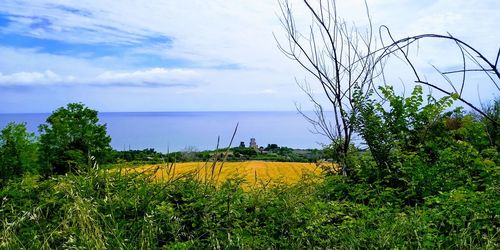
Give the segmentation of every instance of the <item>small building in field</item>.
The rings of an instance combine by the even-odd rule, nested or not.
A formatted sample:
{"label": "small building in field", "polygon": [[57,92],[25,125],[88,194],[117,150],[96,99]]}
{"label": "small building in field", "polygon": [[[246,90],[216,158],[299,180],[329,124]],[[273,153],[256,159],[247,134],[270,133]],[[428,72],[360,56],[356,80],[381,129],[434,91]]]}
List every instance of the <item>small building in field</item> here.
{"label": "small building in field", "polygon": [[256,140],[255,138],[251,138],[250,141],[249,147],[256,149],[258,149],[258,144],[257,146]]}

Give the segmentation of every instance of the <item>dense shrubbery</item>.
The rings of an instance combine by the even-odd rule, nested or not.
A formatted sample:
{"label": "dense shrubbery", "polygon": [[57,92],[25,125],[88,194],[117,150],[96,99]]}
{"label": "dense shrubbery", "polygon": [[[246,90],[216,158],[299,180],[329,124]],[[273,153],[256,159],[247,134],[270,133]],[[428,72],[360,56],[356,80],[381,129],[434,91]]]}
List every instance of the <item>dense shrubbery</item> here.
{"label": "dense shrubbery", "polygon": [[25,173],[29,172],[36,173],[38,169],[37,160],[37,146],[34,134],[28,133],[25,124],[9,123],[0,133],[0,187],[7,180],[14,177],[18,177]]}
{"label": "dense shrubbery", "polygon": [[459,107],[452,112],[442,113],[445,109],[451,106],[453,98],[447,97],[437,100],[429,95],[427,103],[423,104],[422,92],[421,87],[417,86],[410,97],[406,98],[395,96],[391,88],[381,88],[382,92],[389,103],[389,108],[383,108],[381,104],[376,104],[372,101],[363,101],[359,120],[360,126],[359,131],[367,143],[369,149],[367,157],[371,157],[373,164],[366,162],[356,169],[356,175],[369,183],[376,183],[387,187],[399,189],[404,193],[406,203],[413,204],[429,196],[463,187],[472,190],[484,190],[486,185],[491,183],[491,173],[499,163],[498,151],[495,145],[488,139],[496,136],[489,134],[480,118],[471,114],[464,114]]}
{"label": "dense shrubbery", "polygon": [[[25,248],[147,248],[359,248],[500,249],[500,157],[497,150],[498,130],[491,122],[458,109],[445,113],[452,102],[451,98],[423,100],[421,89],[416,88],[409,98],[396,97],[391,88],[383,88],[382,92],[388,101],[387,105],[379,105],[366,99],[361,102],[358,130],[367,143],[368,150],[349,149],[348,161],[350,168],[348,176],[328,175],[321,184],[307,179],[294,186],[282,185],[243,191],[240,179],[232,179],[219,186],[210,181],[199,181],[191,175],[160,183],[151,182],[146,173],[121,175],[119,169],[90,169],[84,174],[55,175],[45,180],[29,170],[34,156],[31,150],[36,144],[20,125],[10,125],[1,136],[2,171],[12,171],[12,165],[24,170],[15,174],[22,178],[4,179],[5,184],[0,190],[1,216],[0,248],[14,249]],[[137,159],[165,157],[151,150],[123,153],[117,157]],[[495,111],[499,104],[497,100],[488,111],[498,120],[500,112]],[[215,156],[208,153],[194,152],[192,156],[208,158]],[[285,155],[291,151],[285,148],[272,148]],[[327,156],[336,150],[334,145],[324,150]],[[171,154],[172,159],[184,156]]]}
{"label": "dense shrubbery", "polygon": [[85,175],[57,176],[44,181],[35,176],[25,176],[22,180],[11,183],[0,191],[2,206],[0,213],[2,217],[1,246],[8,248],[66,248],[78,247],[97,248],[159,248],[164,247],[215,248],[219,247],[254,248],[299,248],[322,247],[355,248],[389,248],[405,246],[409,248],[499,248],[498,236],[500,199],[497,182],[488,184],[484,191],[477,191],[461,188],[427,197],[416,206],[405,206],[399,197],[405,197],[402,191],[381,186],[353,181],[340,176],[330,176],[321,184],[312,184],[306,180],[293,187],[282,186],[245,192],[240,188],[238,180],[230,180],[219,187],[206,183],[200,183],[189,177],[162,183],[149,183],[147,176],[135,175],[123,176],[116,172],[93,171]]}

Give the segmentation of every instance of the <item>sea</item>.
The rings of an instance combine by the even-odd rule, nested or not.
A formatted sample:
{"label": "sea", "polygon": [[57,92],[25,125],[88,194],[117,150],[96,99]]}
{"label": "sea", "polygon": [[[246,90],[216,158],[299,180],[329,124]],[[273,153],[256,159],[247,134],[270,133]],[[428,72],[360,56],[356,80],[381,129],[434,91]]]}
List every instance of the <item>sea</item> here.
{"label": "sea", "polygon": [[[273,112],[262,112],[257,112],[103,112],[99,113],[99,123],[107,125],[107,131],[112,139],[111,146],[117,150],[139,150],[152,148],[159,152],[194,151],[211,150],[216,148],[219,140],[219,148],[229,147],[233,133],[238,125],[234,139],[231,146],[239,146],[242,141],[248,146],[251,138],[255,138],[258,145],[266,147],[269,143],[293,148],[304,149],[321,148],[328,140],[323,136],[311,132],[312,126],[298,113],[293,111]],[[38,126],[46,121],[50,113],[37,113],[35,114],[0,114],[0,128],[4,128],[9,122],[26,123],[28,131],[38,134]]]}

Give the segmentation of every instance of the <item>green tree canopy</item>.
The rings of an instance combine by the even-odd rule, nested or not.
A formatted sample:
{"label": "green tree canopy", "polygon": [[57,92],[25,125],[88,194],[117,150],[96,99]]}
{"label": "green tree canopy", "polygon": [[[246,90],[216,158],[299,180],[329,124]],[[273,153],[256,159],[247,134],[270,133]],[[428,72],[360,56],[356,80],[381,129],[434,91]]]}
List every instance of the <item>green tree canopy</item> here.
{"label": "green tree canopy", "polygon": [[82,170],[89,167],[93,164],[102,162],[105,156],[111,149],[110,145],[111,139],[107,134],[105,124],[98,124],[98,112],[88,108],[80,103],[70,103],[66,107],[62,107],[53,112],[47,119],[46,123],[39,126],[40,135],[41,153],[40,157],[41,163],[44,167],[47,173],[63,174],[75,170]]}
{"label": "green tree canopy", "polygon": [[35,134],[27,132],[26,125],[23,123],[9,123],[0,133],[0,176],[3,181],[12,177],[21,175],[25,172],[36,172],[37,168],[36,160],[37,158],[37,148]]}

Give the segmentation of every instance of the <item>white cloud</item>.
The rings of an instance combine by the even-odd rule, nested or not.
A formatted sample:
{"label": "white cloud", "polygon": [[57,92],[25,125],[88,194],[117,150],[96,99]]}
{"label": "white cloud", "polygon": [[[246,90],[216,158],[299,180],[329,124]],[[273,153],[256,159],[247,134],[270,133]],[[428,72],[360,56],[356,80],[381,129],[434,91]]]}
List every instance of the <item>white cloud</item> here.
{"label": "white cloud", "polygon": [[114,65],[121,66],[120,61],[116,59],[102,62],[100,58],[94,59],[84,59],[67,55],[57,55],[41,52],[37,49],[25,49],[13,48],[2,46],[0,41],[0,55],[2,59],[0,62],[0,72],[7,74],[12,74],[18,72],[43,72],[49,69],[60,75],[73,75],[77,77],[88,75],[94,75],[103,72],[103,67],[110,65]]}
{"label": "white cloud", "polygon": [[158,82],[167,81],[184,82],[193,80],[199,75],[195,70],[175,68],[174,69],[160,68],[154,68],[150,69],[131,71],[119,71],[121,72],[113,71],[107,71],[97,76],[96,79],[97,82],[111,83],[120,82]]}
{"label": "white cloud", "polygon": [[[167,92],[144,90],[147,95],[132,101],[128,93],[107,98],[108,103],[119,103],[125,110],[149,99],[148,95],[162,96],[173,102],[154,103],[153,109],[203,109],[207,107],[224,108],[223,103],[213,104],[215,96],[233,96],[226,109],[275,106],[279,109],[293,109],[293,101],[303,98],[293,78],[303,79],[307,74],[294,63],[283,56],[277,48],[272,32],[283,38],[283,32],[278,21],[278,8],[276,0],[210,0],[176,0],[124,1],[114,2],[95,0],[82,1],[74,0],[61,1],[64,5],[83,12],[73,13],[56,6],[49,0],[5,0],[0,3],[0,12],[18,15],[18,22],[0,32],[11,32],[73,43],[118,45],[134,43],[134,47],[124,52],[127,55],[96,58],[48,54],[34,48],[24,50],[0,47],[0,65],[1,79],[19,79],[18,83],[39,82],[56,85],[75,77],[71,82],[77,85],[91,84],[102,86],[145,86],[142,82],[193,84],[197,87]],[[499,5],[493,0],[424,0],[420,1],[404,0],[367,0],[375,26],[386,23],[397,37],[433,32],[442,33],[449,31],[458,37],[463,37],[473,45],[485,50],[487,55],[496,52],[500,38],[497,27],[500,22]],[[456,65],[456,51],[448,45],[430,44],[420,53],[421,66],[428,67],[430,62],[446,65]],[[348,21],[366,24],[363,0],[351,1],[339,1],[339,13]],[[188,65],[163,65],[143,66],[135,64],[126,56],[147,54],[174,60],[186,60]],[[311,19],[300,0],[293,0],[292,5],[299,27],[306,27]],[[37,22],[23,17],[35,15],[50,21],[49,28],[31,28]],[[161,36],[173,38],[172,43],[148,43],[143,41]],[[264,95],[259,102],[248,102],[244,96],[249,93]],[[240,68],[220,70],[216,67],[227,64],[240,66]],[[106,107],[117,107],[110,104]]]}
{"label": "white cloud", "polygon": [[271,94],[269,95],[275,94],[278,92],[273,89],[265,89],[261,91],[260,94]]}
{"label": "white cloud", "polygon": [[[402,0],[393,0],[389,1],[375,0],[369,1],[374,21],[377,25],[382,24],[386,24],[397,38],[399,38],[426,33],[446,34],[448,33],[469,43],[475,47],[488,53],[496,53],[500,40],[500,34],[497,32],[500,21],[500,6],[496,0],[424,0],[420,1]],[[446,50],[451,46],[445,45],[443,46],[433,46],[438,50]]]}
{"label": "white cloud", "polygon": [[50,70],[47,70],[43,72],[18,72],[11,74],[2,74],[0,71],[0,84],[7,85],[33,85],[50,84],[62,82],[71,82],[76,79],[72,76],[68,76],[62,77]]}
{"label": "white cloud", "polygon": [[6,86],[13,86],[32,85],[36,86],[43,85],[63,85],[67,86],[73,84],[99,86],[114,86],[119,83],[122,86],[154,86],[158,87],[165,86],[182,86],[195,85],[191,83],[198,75],[194,70],[182,69],[150,68],[150,69],[131,71],[107,71],[95,76],[79,79],[73,76],[65,76],[54,73],[52,70],[46,70],[42,72],[17,72],[10,74],[4,74],[0,72],[0,84]]}
{"label": "white cloud", "polygon": [[[276,1],[262,0],[249,1],[243,0],[228,1],[224,0],[161,1],[161,0],[143,2],[131,1],[121,1],[115,4],[98,0],[80,1],[65,1],[64,6],[83,11],[89,15],[74,14],[58,7],[48,0],[38,1],[6,1],[0,5],[0,9],[5,12],[23,16],[31,16],[36,12],[41,17],[50,20],[51,26],[47,29],[36,29],[38,36],[69,42],[121,44],[136,43],[141,47],[142,39],[159,36],[173,37],[173,44],[157,44],[153,47],[136,48],[136,52],[146,52],[171,58],[181,58],[208,65],[227,64],[240,64],[245,67],[269,68],[278,65],[291,69],[288,62],[276,48],[272,32],[283,33],[278,21],[279,8]],[[427,32],[450,32],[459,36],[467,36],[481,41],[484,35],[492,36],[498,41],[489,41],[496,48],[499,39],[496,24],[500,22],[498,13],[499,8],[493,0],[458,1],[450,0],[428,1],[388,1],[372,0],[368,2],[375,24],[388,24],[397,34],[406,35]],[[350,22],[366,23],[365,11],[363,1],[339,1],[340,15]],[[299,26],[308,25],[310,18],[300,0],[293,0],[292,4]],[[22,20],[6,32],[31,33],[34,29],[30,27],[32,20]]]}
{"label": "white cloud", "polygon": [[145,43],[141,52],[148,51],[164,57],[188,59],[200,64],[210,66],[221,64],[234,63],[249,67],[271,66],[275,63],[282,63],[287,61],[276,48],[272,32],[281,30],[275,14],[278,8],[275,1],[227,1],[223,0],[207,1],[150,1],[146,3],[133,1],[123,1],[114,5],[100,1],[69,1],[65,4],[73,8],[88,10],[93,16],[72,15],[53,7],[52,1],[29,1],[17,4],[9,1],[0,5],[0,10],[9,13],[25,16],[32,16],[34,12],[49,20],[51,24],[48,29],[39,29],[35,31],[27,20],[16,23],[4,31],[24,34],[31,34],[37,37],[53,39],[68,42],[121,44],[130,43],[139,43],[139,48],[141,40],[161,35],[173,38],[173,44],[160,44],[150,48]]}

